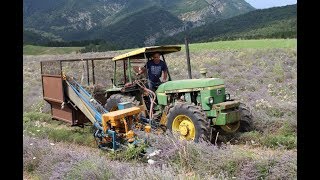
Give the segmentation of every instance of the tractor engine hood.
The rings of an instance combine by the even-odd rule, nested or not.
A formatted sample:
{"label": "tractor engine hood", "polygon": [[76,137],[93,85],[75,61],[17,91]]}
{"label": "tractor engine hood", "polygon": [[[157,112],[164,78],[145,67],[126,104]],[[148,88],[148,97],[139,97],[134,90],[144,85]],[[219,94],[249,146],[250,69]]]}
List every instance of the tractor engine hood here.
{"label": "tractor engine hood", "polygon": [[210,87],[220,85],[224,85],[224,81],[222,79],[216,78],[205,78],[203,79],[191,79],[179,80],[171,81],[161,84],[158,88],[156,92],[157,93],[164,93],[165,91],[169,91],[185,89],[200,88]]}

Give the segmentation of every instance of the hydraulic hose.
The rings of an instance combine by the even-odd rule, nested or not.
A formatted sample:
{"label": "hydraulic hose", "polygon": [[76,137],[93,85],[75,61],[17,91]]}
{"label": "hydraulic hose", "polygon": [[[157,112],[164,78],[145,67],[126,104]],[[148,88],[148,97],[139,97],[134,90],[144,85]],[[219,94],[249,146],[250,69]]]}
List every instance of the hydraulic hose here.
{"label": "hydraulic hose", "polygon": [[147,88],[146,87],[140,80],[136,80],[135,83],[141,88],[145,91],[148,92],[148,95],[150,99],[150,103],[151,102],[149,114],[150,122],[149,122],[151,126],[151,122],[153,118],[153,106],[155,102],[156,96],[156,94],[151,90]]}

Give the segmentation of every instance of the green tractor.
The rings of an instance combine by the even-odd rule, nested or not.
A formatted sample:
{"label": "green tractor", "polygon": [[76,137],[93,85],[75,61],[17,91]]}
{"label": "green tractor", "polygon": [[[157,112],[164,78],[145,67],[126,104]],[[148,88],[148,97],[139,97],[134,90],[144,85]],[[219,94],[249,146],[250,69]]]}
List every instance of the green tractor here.
{"label": "green tractor", "polygon": [[141,108],[143,116],[150,120],[160,129],[178,133],[181,138],[197,142],[201,139],[212,141],[217,133],[232,134],[238,131],[249,131],[251,128],[252,116],[249,110],[241,103],[230,98],[230,94],[226,93],[224,81],[218,78],[205,78],[205,71],[202,72],[202,78],[198,79],[172,80],[168,69],[168,81],[159,85],[153,97],[149,91],[142,85],[147,83],[145,79],[136,75],[137,70],[144,65],[150,58],[152,54],[156,52],[160,53],[165,63],[164,55],[182,50],[180,46],[153,46],[141,48],[112,58],[114,62],[114,75],[112,79],[113,88],[107,90],[106,96],[107,100],[105,106],[106,111],[117,111],[119,103],[130,102],[133,106],[137,106]]}

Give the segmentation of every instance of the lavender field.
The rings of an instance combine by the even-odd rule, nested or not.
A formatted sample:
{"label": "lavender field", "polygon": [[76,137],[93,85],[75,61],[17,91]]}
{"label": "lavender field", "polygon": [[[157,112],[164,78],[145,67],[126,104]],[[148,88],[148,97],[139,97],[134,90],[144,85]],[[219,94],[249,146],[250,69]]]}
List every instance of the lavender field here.
{"label": "lavender field", "polygon": [[[70,127],[63,123],[50,120],[49,110],[46,104],[42,99],[42,92],[40,72],[40,61],[57,59],[95,57],[114,56],[124,52],[111,52],[79,54],[23,56],[23,84],[24,136],[23,151],[24,179],[170,179],[297,179],[297,146],[297,55],[296,48],[266,48],[254,49],[250,48],[234,49],[214,49],[196,50],[190,49],[191,57],[192,74],[193,78],[200,78],[199,70],[203,67],[207,68],[209,77],[216,77],[224,79],[227,91],[233,99],[237,99],[246,104],[252,111],[254,118],[254,131],[238,134],[231,139],[226,140],[222,138],[222,145],[217,146],[203,142],[199,144],[179,142],[173,137],[161,136],[152,138],[154,150],[161,150],[158,155],[152,157],[153,163],[137,156],[138,152],[127,151],[119,154],[112,154],[103,152],[96,148],[89,127],[81,128]],[[166,60],[172,79],[187,79],[187,71],[185,51],[167,55]],[[110,78],[112,73],[112,62],[97,62],[96,73],[97,82],[103,86],[110,87]],[[70,64],[65,71],[80,79],[83,73],[82,64]]]}

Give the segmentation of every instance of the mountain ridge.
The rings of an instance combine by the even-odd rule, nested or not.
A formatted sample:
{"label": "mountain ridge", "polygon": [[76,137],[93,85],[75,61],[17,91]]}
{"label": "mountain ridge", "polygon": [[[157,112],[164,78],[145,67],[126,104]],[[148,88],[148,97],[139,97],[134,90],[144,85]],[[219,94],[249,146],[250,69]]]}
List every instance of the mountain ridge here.
{"label": "mountain ridge", "polygon": [[[260,9],[226,19],[204,25],[190,30],[188,34],[190,41],[195,42],[205,42],[221,40],[230,40],[242,38],[244,39],[261,38],[292,38],[296,37],[297,5],[288,5],[286,6],[269,8],[267,9]],[[174,37],[164,38],[157,41],[158,44],[170,44],[183,43],[185,34],[185,32],[176,34]]]}
{"label": "mountain ridge", "polygon": [[[150,44],[155,41],[153,39],[154,34],[161,34],[161,36],[169,36],[182,30],[187,23],[192,28],[200,26],[210,22],[231,17],[235,15],[242,14],[254,10],[252,6],[243,0],[137,0],[133,1],[127,0],[84,0],[80,1],[74,0],[23,0],[23,21],[25,29],[34,29],[39,32],[45,32],[62,39],[66,41],[89,39],[101,39],[101,34],[108,34],[112,36],[128,37],[128,28],[138,29],[140,34],[143,34],[145,44]],[[135,20],[138,22],[146,22],[146,25],[153,24],[151,19],[146,16],[150,15],[151,9],[154,9],[162,15],[166,16],[166,22],[174,28],[168,34],[162,33],[168,31],[168,27],[161,21],[158,31],[145,31],[141,28],[133,27],[126,27],[120,24],[125,24],[133,16],[139,16],[142,20]],[[156,19],[162,19],[157,14],[153,13]],[[114,31],[124,32],[124,34],[120,34]],[[120,29],[115,30],[114,27],[119,27]],[[177,23],[179,27],[172,24]],[[133,23],[129,25],[135,26]],[[131,38],[129,41],[133,41]],[[100,32],[97,34],[93,33]],[[108,40],[108,38],[103,39]]]}

